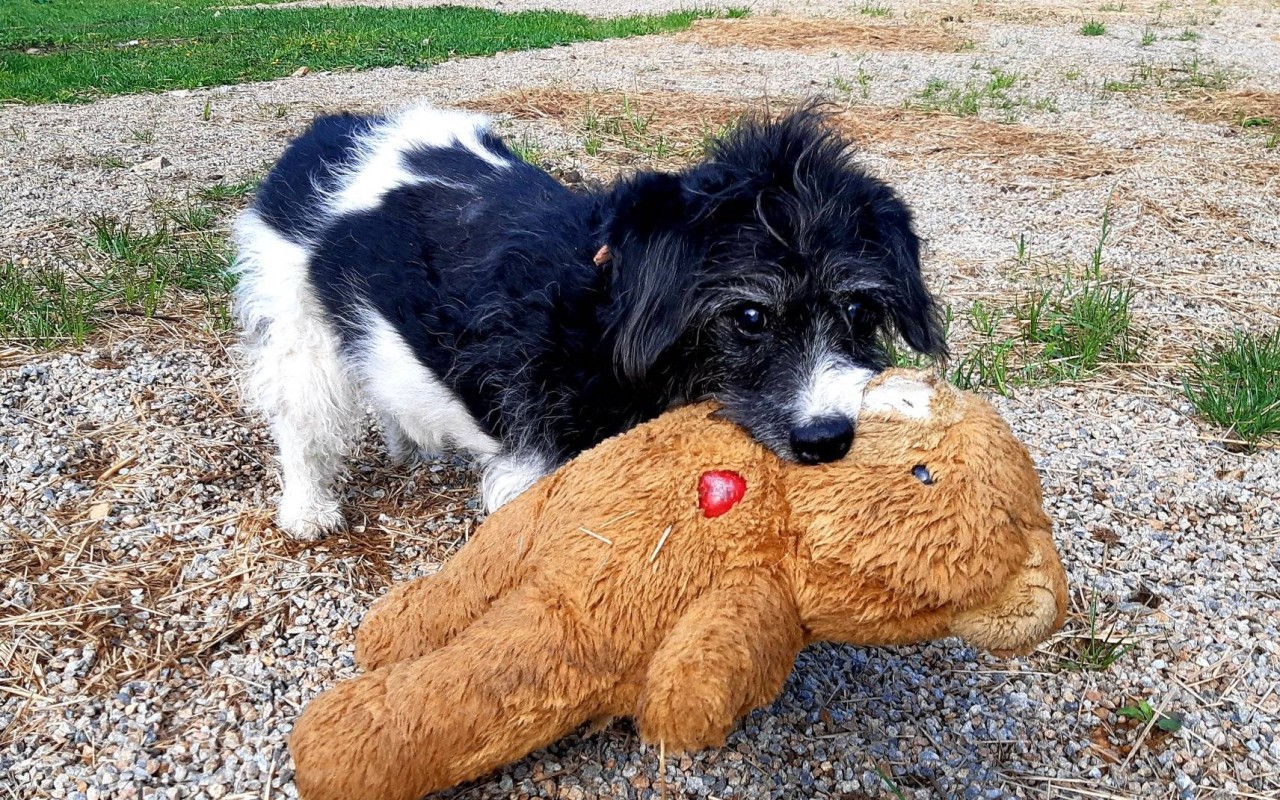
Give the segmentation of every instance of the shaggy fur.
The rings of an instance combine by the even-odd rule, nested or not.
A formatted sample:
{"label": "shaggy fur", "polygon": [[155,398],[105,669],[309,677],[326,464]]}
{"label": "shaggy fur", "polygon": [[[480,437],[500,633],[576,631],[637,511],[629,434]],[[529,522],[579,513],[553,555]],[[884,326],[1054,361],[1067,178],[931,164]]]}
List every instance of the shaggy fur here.
{"label": "shaggy fur", "polygon": [[[870,645],[916,642],[954,634],[997,652],[1028,650],[1061,625],[1066,605],[1065,576],[1053,543],[1036,472],[1026,451],[987,402],[918,373],[892,371],[875,380],[864,399],[858,437],[845,460],[808,468],[780,460],[702,403],[671,412],[586,452],[491,517],[439,574],[400,585],[374,607],[357,634],[357,658],[368,674],[324,692],[303,712],[290,741],[303,800],[410,800],[479,776],[554,741],[588,720],[631,714],[644,739],[677,751],[719,745],[741,715],[772,701],[804,644],[821,640]],[[745,478],[745,496],[725,513],[711,518],[698,508],[700,475],[728,469]]]}
{"label": "shaggy fur", "polygon": [[847,453],[862,386],[886,361],[880,338],[894,329],[916,350],[938,355],[943,349],[933,302],[920,276],[919,245],[908,208],[889,188],[849,163],[848,146],[810,109],[780,119],[748,121],[716,144],[704,161],[676,174],[643,171],[598,191],[571,191],[513,154],[475,115],[418,107],[393,116],[323,117],[288,149],[235,229],[240,279],[236,300],[252,365],[250,390],[270,420],[283,467],[282,526],[299,537],[315,538],[343,521],[334,486],[367,404],[379,412],[393,457],[452,449],[471,452],[486,465],[482,488],[487,508],[495,509],[569,457],[674,405],[706,397],[721,401],[726,415],[783,458],[816,464]]}

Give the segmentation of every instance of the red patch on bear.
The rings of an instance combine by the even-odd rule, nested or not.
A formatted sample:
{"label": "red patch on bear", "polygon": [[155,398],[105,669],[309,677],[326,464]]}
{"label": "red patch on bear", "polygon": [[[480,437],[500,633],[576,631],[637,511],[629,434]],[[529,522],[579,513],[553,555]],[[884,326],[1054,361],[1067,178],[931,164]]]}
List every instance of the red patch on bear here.
{"label": "red patch on bear", "polygon": [[698,487],[699,505],[706,517],[711,518],[719,516],[727,512],[744,497],[746,489],[746,482],[736,471],[714,470],[701,474]]}

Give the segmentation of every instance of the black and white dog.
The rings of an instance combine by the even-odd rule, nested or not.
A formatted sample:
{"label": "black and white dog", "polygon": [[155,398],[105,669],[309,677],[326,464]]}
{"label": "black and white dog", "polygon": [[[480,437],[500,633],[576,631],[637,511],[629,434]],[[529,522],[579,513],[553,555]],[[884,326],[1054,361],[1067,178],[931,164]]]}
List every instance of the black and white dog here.
{"label": "black and white dog", "polygon": [[572,191],[511,153],[481,116],[418,106],[394,115],[321,117],[284,154],[235,228],[239,282],[236,301],[252,366],[248,389],[269,418],[284,469],[280,525],[298,538],[315,538],[343,523],[335,484],[368,404],[379,414],[393,458],[449,449],[467,450],[485,463],[481,494],[492,510],[583,449],[677,404],[708,396],[723,402],[725,414],[780,456],[809,464],[839,459],[849,450],[864,383],[886,363],[880,336],[895,329],[914,350],[937,355],[944,351],[932,299],[920,275],[918,242],[907,206],[891,189],[850,163],[848,146],[813,109],[745,122],[713,145],[706,159],[678,173],[642,171],[599,191]]}

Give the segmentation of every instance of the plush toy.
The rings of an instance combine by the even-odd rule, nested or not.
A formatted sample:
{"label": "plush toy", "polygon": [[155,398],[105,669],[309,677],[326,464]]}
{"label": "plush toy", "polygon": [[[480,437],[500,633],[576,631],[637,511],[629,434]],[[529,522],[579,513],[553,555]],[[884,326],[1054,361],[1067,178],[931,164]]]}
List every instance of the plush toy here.
{"label": "plush toy", "polygon": [[411,800],[477,777],[558,739],[588,721],[632,715],[643,739],[676,751],[719,745],[742,715],[775,699],[801,647],[818,640],[885,646],[955,635],[996,652],[1027,650],[1061,625],[1066,599],[1065,579],[1043,508],[1039,480],[1025,449],[987,403],[924,373],[894,370],[879,376],[867,389],[851,454],[839,462],[810,466],[782,462],[704,403],[675,410],[587,451],[495,513],[440,573],[396,587],[372,609],[357,635],[357,661],[368,673],[319,695],[300,718],[291,739],[298,789],[303,800]]}

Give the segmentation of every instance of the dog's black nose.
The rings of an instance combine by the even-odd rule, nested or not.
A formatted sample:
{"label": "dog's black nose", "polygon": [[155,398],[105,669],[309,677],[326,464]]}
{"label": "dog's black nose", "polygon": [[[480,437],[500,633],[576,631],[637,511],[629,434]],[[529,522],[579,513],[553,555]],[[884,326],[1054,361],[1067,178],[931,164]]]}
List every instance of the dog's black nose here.
{"label": "dog's black nose", "polygon": [[854,427],[852,421],[845,417],[829,417],[816,420],[793,428],[790,435],[792,449],[798,461],[805,464],[814,464],[839,460],[848,453],[854,436]]}

